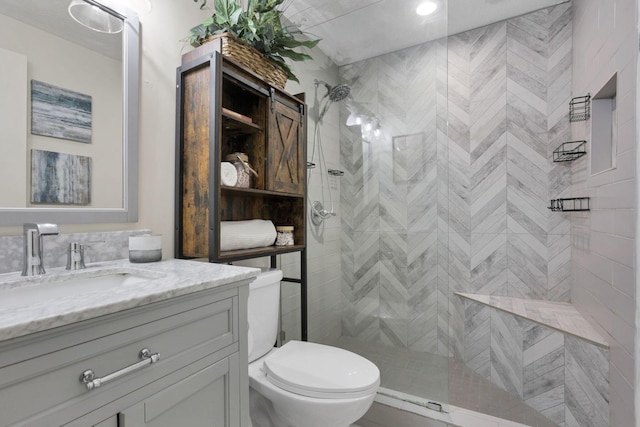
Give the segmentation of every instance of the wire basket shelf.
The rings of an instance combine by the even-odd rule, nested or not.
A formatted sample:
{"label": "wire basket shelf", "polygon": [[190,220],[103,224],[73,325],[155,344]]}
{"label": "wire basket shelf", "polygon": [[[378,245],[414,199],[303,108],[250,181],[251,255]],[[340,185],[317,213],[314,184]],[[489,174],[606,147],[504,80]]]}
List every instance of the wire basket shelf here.
{"label": "wire basket shelf", "polygon": [[590,105],[591,97],[589,93],[588,95],[579,97],[572,98],[570,102],[569,109],[569,116],[570,122],[575,122],[588,120],[590,118],[591,110]]}
{"label": "wire basket shelf", "polygon": [[579,198],[567,198],[551,199],[549,209],[554,212],[565,212],[586,211],[590,211],[590,197],[581,197]]}
{"label": "wire basket shelf", "polygon": [[585,155],[586,153],[586,141],[582,140],[577,141],[569,141],[562,144],[553,152],[553,162],[567,162],[575,160]]}

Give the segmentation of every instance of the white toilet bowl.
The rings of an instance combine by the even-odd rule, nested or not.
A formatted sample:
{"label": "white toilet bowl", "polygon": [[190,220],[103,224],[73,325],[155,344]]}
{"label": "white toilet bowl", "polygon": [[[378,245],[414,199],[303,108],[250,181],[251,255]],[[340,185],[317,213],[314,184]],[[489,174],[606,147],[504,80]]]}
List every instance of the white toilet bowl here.
{"label": "white toilet bowl", "polygon": [[249,365],[251,416],[254,427],[347,427],[362,417],[372,404],[379,386],[379,370],[373,363],[353,353],[338,348],[307,342],[291,341],[281,347],[275,349]]}
{"label": "white toilet bowl", "polygon": [[379,370],[372,362],[352,352],[329,346],[307,342],[291,341],[278,348],[273,348],[278,331],[279,299],[282,271],[271,270],[262,273],[250,285],[248,308],[248,340],[250,395],[250,416],[253,427],[347,427],[362,417],[373,403],[380,381]]}

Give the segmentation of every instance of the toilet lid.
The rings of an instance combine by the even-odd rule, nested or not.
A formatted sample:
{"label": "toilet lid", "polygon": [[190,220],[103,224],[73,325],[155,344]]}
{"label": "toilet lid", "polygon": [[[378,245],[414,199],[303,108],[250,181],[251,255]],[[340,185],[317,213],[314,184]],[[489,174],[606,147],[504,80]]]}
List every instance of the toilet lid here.
{"label": "toilet lid", "polygon": [[372,362],[354,353],[338,348],[314,343],[295,341],[290,341],[267,357],[264,362],[264,367],[268,380],[279,387],[290,392],[310,397],[331,398],[352,398],[364,396],[376,391],[379,385],[379,370]]}

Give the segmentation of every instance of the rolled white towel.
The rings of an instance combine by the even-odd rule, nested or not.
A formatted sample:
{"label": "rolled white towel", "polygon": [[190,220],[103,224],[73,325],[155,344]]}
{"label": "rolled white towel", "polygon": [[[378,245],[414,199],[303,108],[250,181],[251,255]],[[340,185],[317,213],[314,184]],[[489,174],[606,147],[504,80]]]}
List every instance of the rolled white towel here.
{"label": "rolled white towel", "polygon": [[256,219],[254,220],[232,221],[221,221],[220,226],[220,250],[224,251],[255,248],[258,247],[272,246],[275,241],[277,234],[273,221]]}
{"label": "rolled white towel", "polygon": [[237,170],[233,164],[229,162],[221,162],[221,181],[223,185],[232,187],[236,185],[238,179]]}

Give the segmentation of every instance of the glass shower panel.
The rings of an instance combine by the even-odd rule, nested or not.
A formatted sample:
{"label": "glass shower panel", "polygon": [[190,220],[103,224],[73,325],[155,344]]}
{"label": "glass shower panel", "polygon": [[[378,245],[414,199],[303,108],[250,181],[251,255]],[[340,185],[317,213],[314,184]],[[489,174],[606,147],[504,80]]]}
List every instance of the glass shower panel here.
{"label": "glass shower panel", "polygon": [[[448,283],[448,221],[447,74],[447,38],[443,37],[394,52],[340,67],[341,82],[351,86],[351,99],[341,107],[340,158],[345,177],[340,188],[342,283],[343,306],[341,338],[334,343],[363,355],[377,364],[381,371],[381,386],[392,394],[398,392],[415,396],[419,400],[448,403],[448,376],[449,358],[455,351],[451,347],[449,318],[452,307]],[[438,25],[446,29],[446,19],[429,25]]]}
{"label": "glass shower panel", "polygon": [[[331,343],[361,354],[378,365],[385,394],[402,398],[401,392],[418,402],[436,401],[531,425],[555,426],[564,424],[564,403],[525,395],[533,389],[547,393],[540,378],[523,375],[524,343],[517,334],[507,341],[502,331],[519,331],[514,318],[496,314],[487,307],[465,302],[452,292],[564,301],[569,297],[567,259],[551,255],[570,247],[567,219],[546,216],[549,191],[561,194],[570,184],[570,171],[548,163],[551,152],[571,135],[568,117],[560,113],[570,100],[571,58],[571,3],[565,3],[456,34],[415,43],[403,49],[339,67],[339,83],[351,86],[351,98],[340,107],[340,168],[346,172],[340,182],[341,332]],[[524,62],[520,47],[527,48],[533,59]],[[446,31],[446,19],[428,24]]]}

